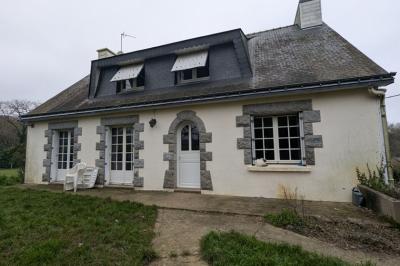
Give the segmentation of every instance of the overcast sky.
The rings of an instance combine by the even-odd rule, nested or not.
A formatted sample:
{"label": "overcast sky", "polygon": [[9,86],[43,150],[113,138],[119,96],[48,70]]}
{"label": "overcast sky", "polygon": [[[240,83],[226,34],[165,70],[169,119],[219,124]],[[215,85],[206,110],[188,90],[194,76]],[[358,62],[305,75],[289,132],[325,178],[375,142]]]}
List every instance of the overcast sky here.
{"label": "overcast sky", "polygon": [[[118,52],[120,45],[120,33],[124,32],[136,36],[136,39],[127,38],[124,42],[124,52],[132,51],[181,40],[236,28],[242,28],[245,34],[293,24],[298,0],[245,0],[241,1],[223,0],[182,1],[174,0],[165,1],[145,0],[108,1],[48,0],[1,0],[0,17],[0,100],[25,99],[43,102],[75,82],[90,72],[90,60],[97,58],[96,49],[107,47]],[[324,21],[389,72],[400,72],[400,0],[322,0]],[[387,99],[388,117],[390,122],[400,122],[400,97]],[[400,82],[388,87],[388,95],[400,94]]]}

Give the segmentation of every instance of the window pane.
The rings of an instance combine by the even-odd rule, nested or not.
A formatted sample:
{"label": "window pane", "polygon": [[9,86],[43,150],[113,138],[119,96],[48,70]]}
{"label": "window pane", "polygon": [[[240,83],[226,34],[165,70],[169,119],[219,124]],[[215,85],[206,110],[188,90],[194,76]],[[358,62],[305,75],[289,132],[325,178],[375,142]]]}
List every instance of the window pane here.
{"label": "window pane", "polygon": [[299,124],[299,120],[298,116],[289,116],[289,125],[294,126],[294,125],[298,125]]}
{"label": "window pane", "polygon": [[[112,130],[112,135],[116,135],[117,133],[117,129],[116,128],[112,128],[111,132]],[[114,138],[113,137],[113,139],[114,139]]]}
{"label": "window pane", "polygon": [[256,159],[263,159],[264,158],[264,154],[263,150],[256,150]]}
{"label": "window pane", "polygon": [[67,162],[63,162],[62,169],[67,169]]}
{"label": "window pane", "polygon": [[289,151],[287,150],[280,150],[280,160],[290,160],[289,153]]}
{"label": "window pane", "polygon": [[117,131],[118,135],[123,135],[123,128],[118,128]]}
{"label": "window pane", "polygon": [[114,145],[112,145],[112,152],[116,152],[116,146]]}
{"label": "window pane", "polygon": [[196,126],[192,126],[191,129],[191,138],[192,144],[191,142],[192,147],[191,147],[193,151],[195,151],[199,150],[199,132]]}
{"label": "window pane", "polygon": [[273,149],[274,147],[274,143],[273,139],[267,139],[265,140],[264,141],[265,149]]}
{"label": "window pane", "polygon": [[119,144],[122,143],[123,143],[123,136],[118,136],[118,139],[117,140]]}
{"label": "window pane", "polygon": [[118,161],[122,161],[122,153],[121,153],[117,155],[117,159]]}
{"label": "window pane", "polygon": [[266,128],[268,129],[264,129],[264,138],[273,138],[273,129],[271,128]]}
{"label": "window pane", "polygon": [[121,153],[123,150],[123,146],[121,145],[117,145],[118,149],[117,147],[118,151],[119,152]]}
{"label": "window pane", "polygon": [[132,170],[131,165],[132,167],[131,163],[126,163],[126,170],[128,171]]}
{"label": "window pane", "polygon": [[255,140],[255,149],[263,149],[264,148],[263,145],[263,140],[262,139],[260,140]]}
{"label": "window pane", "polygon": [[62,162],[58,162],[58,169],[62,169]]}
{"label": "window pane", "polygon": [[208,66],[204,66],[206,67],[201,67],[197,68],[197,78],[201,78],[208,77],[209,75],[209,70]]}
{"label": "window pane", "polygon": [[274,151],[272,150],[267,150],[269,151],[265,151],[265,159],[268,160],[275,160],[275,158]]}
{"label": "window pane", "polygon": [[285,128],[280,128],[278,129],[279,133],[279,137],[281,138],[284,137],[288,137],[288,128],[284,127]]}
{"label": "window pane", "polygon": [[263,119],[264,123],[264,127],[272,127],[273,122],[272,118],[265,118]]}
{"label": "window pane", "polygon": [[289,148],[289,140],[287,139],[279,139],[279,148],[281,149],[285,149]]}
{"label": "window pane", "polygon": [[283,117],[278,117],[278,126],[287,126],[287,117],[285,116]]}
{"label": "window pane", "polygon": [[192,69],[188,69],[190,70],[183,70],[182,73],[182,79],[185,80],[189,80],[193,78],[192,75]]}
{"label": "window pane", "polygon": [[116,170],[116,164],[117,163],[113,162],[111,164],[111,170]]}
{"label": "window pane", "polygon": [[262,118],[254,118],[254,126],[255,128],[262,127]]}
{"label": "window pane", "polygon": [[132,135],[132,128],[131,127],[127,127],[126,130],[126,134],[128,135]]}
{"label": "window pane", "polygon": [[132,160],[132,154],[131,153],[127,153],[126,156],[126,160],[127,162],[131,162]]}
{"label": "window pane", "polygon": [[291,153],[291,160],[301,160],[301,154],[300,150],[292,150]]}
{"label": "window pane", "polygon": [[111,156],[111,160],[114,161],[116,161],[116,154],[112,154]]}
{"label": "window pane", "polygon": [[122,162],[118,162],[117,165],[117,170],[122,170]]}
{"label": "window pane", "polygon": [[127,145],[126,148],[126,152],[132,152],[132,145]]}
{"label": "window pane", "polygon": [[295,139],[291,139],[290,142],[290,147],[293,148],[300,148],[300,139],[296,138]]}
{"label": "window pane", "polygon": [[73,166],[73,161],[71,161],[69,167],[70,168],[74,167]]}
{"label": "window pane", "polygon": [[132,136],[128,135],[126,138],[126,143],[128,144],[132,143]]}
{"label": "window pane", "polygon": [[263,129],[255,129],[255,138],[262,138],[263,137],[262,130]]}
{"label": "window pane", "polygon": [[181,150],[184,151],[188,151],[189,149],[189,126],[185,126],[181,131]]}
{"label": "window pane", "polygon": [[299,128],[297,127],[290,127],[290,136],[292,137],[296,137],[300,136]]}

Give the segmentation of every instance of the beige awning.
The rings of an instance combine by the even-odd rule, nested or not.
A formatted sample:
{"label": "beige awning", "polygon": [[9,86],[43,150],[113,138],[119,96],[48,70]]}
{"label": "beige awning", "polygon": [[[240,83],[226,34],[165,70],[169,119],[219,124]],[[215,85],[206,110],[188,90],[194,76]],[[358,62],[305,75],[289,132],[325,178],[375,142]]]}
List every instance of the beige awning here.
{"label": "beige awning", "polygon": [[178,71],[206,66],[207,59],[208,55],[208,51],[206,50],[202,50],[204,51],[200,51],[186,54],[178,55],[178,56],[171,70],[172,71]]}
{"label": "beige awning", "polygon": [[122,67],[121,67],[113,77],[110,82],[122,80],[127,80],[137,78],[143,68],[144,64],[142,63],[143,64],[130,65]]}

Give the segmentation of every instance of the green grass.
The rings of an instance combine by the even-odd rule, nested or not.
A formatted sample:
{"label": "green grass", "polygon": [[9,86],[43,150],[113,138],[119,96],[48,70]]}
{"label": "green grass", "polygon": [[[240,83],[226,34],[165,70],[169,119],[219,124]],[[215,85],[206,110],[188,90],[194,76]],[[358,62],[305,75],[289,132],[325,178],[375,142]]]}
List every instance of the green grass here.
{"label": "green grass", "polygon": [[18,169],[0,169],[0,186],[7,186],[14,185],[18,183],[22,183],[22,179],[19,173]]}
{"label": "green grass", "polygon": [[20,189],[12,187],[0,187],[0,265],[143,265],[157,257],[150,244],[154,235],[153,229],[157,213],[156,207],[145,206],[139,203],[125,202],[117,202],[106,199],[101,199],[85,196]]}
{"label": "green grass", "polygon": [[265,215],[264,218],[268,223],[270,223],[275,226],[281,227],[285,227],[289,225],[296,226],[300,226],[304,225],[305,221],[293,210],[289,209],[283,209],[280,213],[274,214],[270,213]]}
{"label": "green grass", "polygon": [[[297,265],[300,266],[349,266],[352,265],[335,257],[328,257],[305,251],[301,247],[284,244],[278,244],[266,243],[258,240],[254,237],[246,236],[235,232],[223,233],[211,232],[202,238],[201,243],[201,252],[202,256],[210,265],[221,266],[229,265],[233,266],[238,265],[258,265],[281,266]],[[362,264],[365,265],[374,265],[372,264]]]}
{"label": "green grass", "polygon": [[0,169],[0,176],[16,176],[14,177],[18,176],[18,169]]}

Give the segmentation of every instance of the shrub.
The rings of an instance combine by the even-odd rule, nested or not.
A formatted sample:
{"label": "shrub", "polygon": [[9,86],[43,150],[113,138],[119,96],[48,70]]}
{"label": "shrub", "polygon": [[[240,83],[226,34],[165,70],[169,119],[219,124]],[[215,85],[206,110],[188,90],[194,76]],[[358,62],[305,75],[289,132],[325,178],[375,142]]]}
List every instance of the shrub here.
{"label": "shrub", "polygon": [[23,178],[19,175],[15,176],[4,175],[0,175],[0,186],[9,186],[18,184],[23,182]]}
{"label": "shrub", "polygon": [[285,227],[290,225],[293,226],[300,226],[304,225],[305,222],[303,218],[295,211],[291,209],[283,209],[280,213],[276,214],[267,214],[264,216],[265,220],[275,226],[281,227]]}
{"label": "shrub", "polygon": [[378,165],[375,170],[371,170],[371,169],[367,163],[367,168],[368,172],[367,173],[361,172],[359,168],[357,167],[356,169],[357,177],[361,185],[364,185],[369,187],[375,190],[383,193],[395,198],[400,199],[400,188],[398,187],[389,185],[385,183],[385,167],[382,161],[379,167]]}

